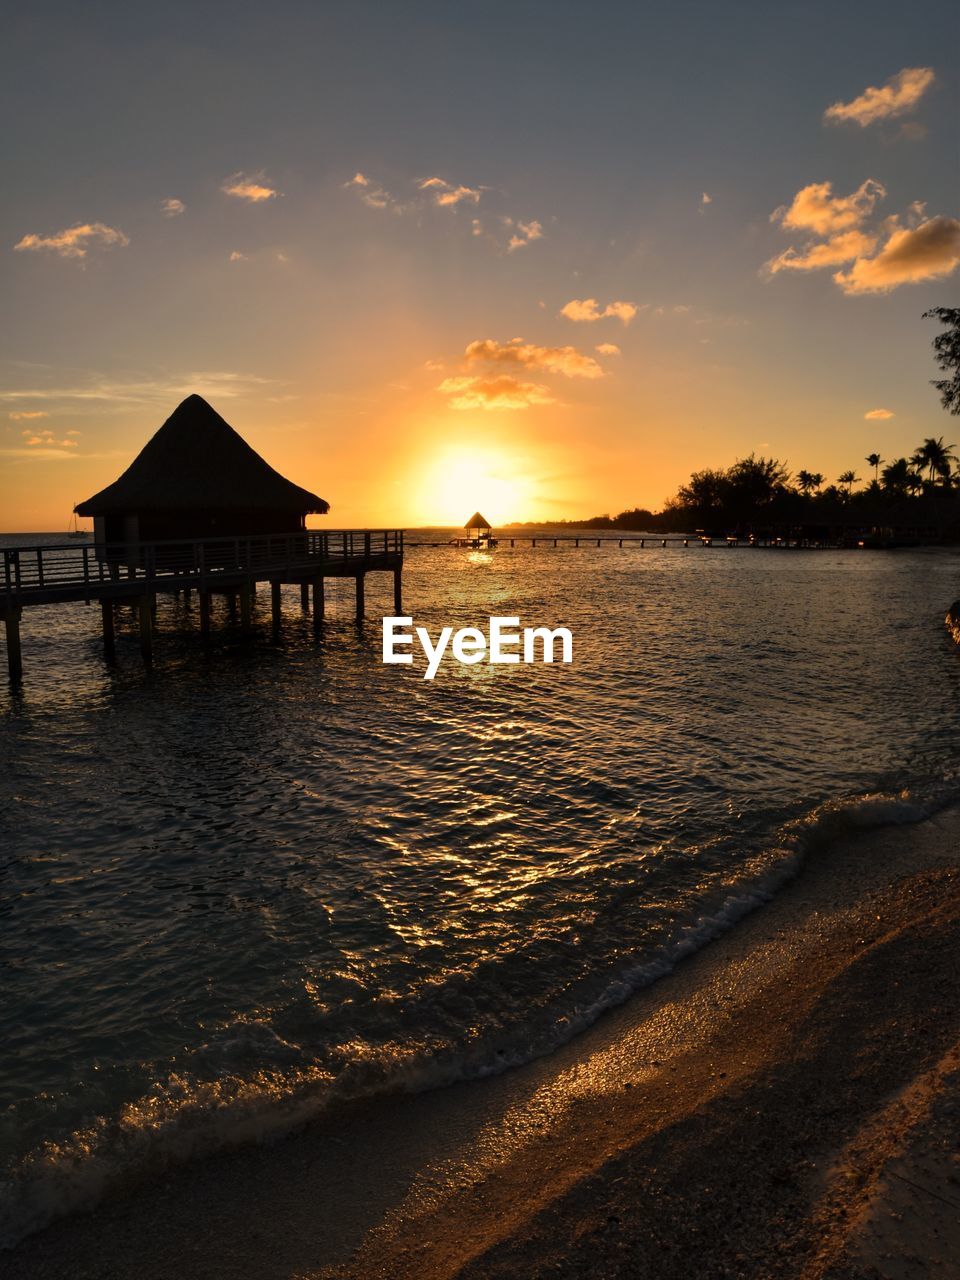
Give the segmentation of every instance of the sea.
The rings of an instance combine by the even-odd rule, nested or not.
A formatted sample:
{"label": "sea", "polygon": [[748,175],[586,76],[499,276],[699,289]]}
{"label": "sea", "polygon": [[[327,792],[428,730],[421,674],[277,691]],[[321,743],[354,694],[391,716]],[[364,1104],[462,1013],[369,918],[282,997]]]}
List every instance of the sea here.
{"label": "sea", "polygon": [[[96,604],[29,609],[23,615],[24,684],[0,690],[0,1237],[6,1247],[62,1215],[223,1147],[274,1139],[341,1106],[388,1092],[421,1091],[502,1071],[552,1051],[775,895],[813,853],[823,857],[850,830],[919,821],[960,794],[960,655],[943,622],[960,589],[960,552],[952,549],[805,551],[627,541],[558,543],[547,528],[515,531],[540,542],[478,551],[447,545],[455,530],[410,531],[404,574],[404,610],[427,630],[485,625],[492,614],[573,632],[572,663],[441,665],[434,681],[423,680],[423,659],[405,667],[381,662],[381,616],[394,613],[390,575],[367,578],[365,624],[356,625],[352,583],[330,581],[319,635],[293,587],[284,589],[282,634],[275,640],[262,587],[252,636],[217,602],[209,645],[199,639],[196,600],[160,599],[153,667],[142,664],[132,610],[119,610],[116,665],[104,662]],[[4,546],[61,542],[63,535],[0,537]]]}

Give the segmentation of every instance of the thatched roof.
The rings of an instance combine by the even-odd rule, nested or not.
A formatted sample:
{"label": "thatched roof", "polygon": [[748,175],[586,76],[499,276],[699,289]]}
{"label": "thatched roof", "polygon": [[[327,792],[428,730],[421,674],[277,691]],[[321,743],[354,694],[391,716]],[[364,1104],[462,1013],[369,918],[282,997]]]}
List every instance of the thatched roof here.
{"label": "thatched roof", "polygon": [[469,521],[464,524],[464,529],[469,530],[476,529],[480,530],[484,529],[489,530],[493,527],[489,523],[479,512],[475,512]]}
{"label": "thatched roof", "polygon": [[330,506],[325,500],[285,479],[265,462],[201,396],[191,394],[179,405],[117,480],[74,509],[81,516],[170,511],[276,511],[325,514]]}

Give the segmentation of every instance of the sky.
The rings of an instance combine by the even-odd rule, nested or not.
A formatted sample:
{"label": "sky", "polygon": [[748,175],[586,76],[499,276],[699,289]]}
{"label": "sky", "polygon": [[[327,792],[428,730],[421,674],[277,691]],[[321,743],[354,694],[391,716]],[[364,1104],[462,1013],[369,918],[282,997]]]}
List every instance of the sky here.
{"label": "sky", "polygon": [[10,532],[66,529],[73,505],[114,480],[184,396],[199,391],[279,471],[331,502],[321,528],[461,524],[478,506],[491,521],[572,519],[641,505],[658,509],[692,471],[760,452],[833,479],[848,467],[868,478],[867,453],[895,459],[928,435],[958,436],[932,387],[930,306],[958,304],[959,10],[927,23],[898,3],[693,3],[407,0],[67,5],[8,3],[0,62],[3,194],[0,210],[0,528]]}

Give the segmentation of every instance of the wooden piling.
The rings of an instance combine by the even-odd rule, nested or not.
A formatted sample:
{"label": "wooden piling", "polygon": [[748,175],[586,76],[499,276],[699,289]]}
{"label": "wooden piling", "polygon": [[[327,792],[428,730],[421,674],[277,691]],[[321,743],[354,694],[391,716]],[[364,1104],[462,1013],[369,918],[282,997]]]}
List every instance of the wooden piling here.
{"label": "wooden piling", "polygon": [[210,593],[202,590],[199,593],[200,617],[200,630],[202,638],[206,639],[210,633]]}
{"label": "wooden piling", "polygon": [[251,629],[252,621],[252,592],[249,584],[244,584],[240,590],[240,606],[241,626],[243,631],[247,632]]}
{"label": "wooden piling", "polygon": [[300,594],[301,608],[304,613],[308,613],[310,604],[310,585],[306,580],[300,583]]}
{"label": "wooden piling", "polygon": [[282,615],[281,606],[282,601],[281,590],[281,582],[274,579],[271,583],[271,598],[272,626],[275,633],[279,633],[281,626]]}
{"label": "wooden piling", "polygon": [[22,656],[20,634],[20,623],[21,609],[8,602],[4,616],[9,678],[11,683],[18,684],[22,681]]}
{"label": "wooden piling", "polygon": [[356,575],[356,618],[357,622],[362,622],[364,618],[364,574],[361,572]]}
{"label": "wooden piling", "polygon": [[107,662],[114,662],[116,657],[115,640],[115,623],[113,601],[107,597],[100,600],[102,623],[104,656]]}
{"label": "wooden piling", "polygon": [[139,597],[138,606],[138,618],[141,653],[145,663],[151,664],[153,655],[153,620],[150,594]]}
{"label": "wooden piling", "polygon": [[394,604],[394,616],[402,616],[402,572],[400,568],[395,568],[393,572]]}
{"label": "wooden piling", "polygon": [[314,626],[317,630],[324,619],[325,609],[325,603],[324,580],[323,575],[319,575],[313,579],[312,585]]}

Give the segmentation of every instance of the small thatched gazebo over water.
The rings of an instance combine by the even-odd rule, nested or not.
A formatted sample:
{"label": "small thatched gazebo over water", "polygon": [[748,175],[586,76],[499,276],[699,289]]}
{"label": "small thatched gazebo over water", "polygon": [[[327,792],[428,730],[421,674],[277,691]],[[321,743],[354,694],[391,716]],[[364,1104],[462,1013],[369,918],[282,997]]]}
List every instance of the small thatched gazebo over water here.
{"label": "small thatched gazebo over water", "polygon": [[325,514],[330,506],[324,499],[282,477],[198,394],[184,399],[117,480],[75,508],[78,515],[94,517],[97,544],[288,533],[304,530],[307,513]]}
{"label": "small thatched gazebo over water", "polygon": [[464,528],[468,533],[472,537],[480,538],[489,536],[491,532],[491,525],[479,512],[475,512],[468,522],[465,523]]}

